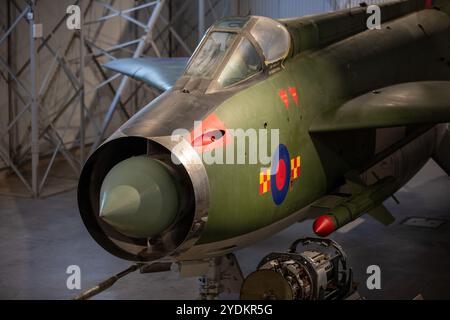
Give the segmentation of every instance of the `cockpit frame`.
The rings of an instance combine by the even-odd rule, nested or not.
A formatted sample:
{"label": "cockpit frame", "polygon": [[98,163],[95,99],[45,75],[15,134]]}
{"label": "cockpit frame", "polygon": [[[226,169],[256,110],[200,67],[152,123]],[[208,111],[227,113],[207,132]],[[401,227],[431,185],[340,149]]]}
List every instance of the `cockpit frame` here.
{"label": "cockpit frame", "polygon": [[[272,74],[282,69],[282,63],[288,56],[291,49],[292,43],[289,32],[282,24],[277,21],[266,17],[250,16],[248,17],[233,17],[220,20],[208,29],[189,61],[185,71],[188,71],[197,55],[204,47],[211,34],[215,32],[232,33],[236,35],[224,56],[222,58],[218,66],[211,75],[211,82],[206,93],[212,93],[221,90],[225,90],[239,85],[252,79],[262,75]],[[249,41],[255,50],[259,57],[261,62],[261,70],[245,78],[227,86],[222,86],[218,80],[224,71],[228,63],[240,44],[243,42],[243,38]],[[254,27],[261,19],[265,19],[276,26],[284,29],[285,36],[289,38],[289,42],[284,51],[283,55],[278,59],[274,61],[268,61],[260,44],[251,33]],[[243,21],[247,19],[241,27],[227,27],[219,26],[224,24],[227,20],[231,21],[234,19]]]}

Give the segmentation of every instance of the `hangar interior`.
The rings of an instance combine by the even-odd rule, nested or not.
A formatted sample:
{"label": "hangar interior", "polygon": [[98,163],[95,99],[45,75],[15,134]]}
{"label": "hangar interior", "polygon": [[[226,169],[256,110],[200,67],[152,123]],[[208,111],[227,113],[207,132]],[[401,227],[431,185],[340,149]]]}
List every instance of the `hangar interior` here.
{"label": "hangar interior", "polygon": [[[0,3],[0,250],[3,258],[0,267],[0,299],[70,299],[82,290],[69,290],[66,285],[68,265],[78,265],[82,271],[81,286],[84,291],[129,266],[129,262],[121,260],[107,253],[90,237],[79,216],[76,191],[80,171],[88,155],[123,123],[160,94],[159,90],[103,68],[103,64],[114,59],[132,57],[190,57],[207,29],[215,21],[224,16],[262,15],[276,19],[330,12],[358,6],[360,1],[318,0],[85,0],[7,0]],[[450,179],[431,159],[420,172],[396,194],[400,205],[389,199],[385,204],[396,217],[396,222],[387,228],[368,218],[360,218],[332,237],[346,249],[361,296],[367,299],[413,299],[419,295],[426,299],[450,299],[450,237],[450,200],[448,196]],[[134,273],[121,280],[112,288],[98,295],[96,299],[196,299],[198,294],[198,280],[194,278],[181,278],[175,271],[151,274]],[[313,236],[310,220],[295,225],[253,246],[240,250],[236,254],[244,274],[252,272],[261,258],[269,252],[286,250],[292,241],[303,236]],[[382,289],[369,290],[365,284],[368,277],[367,267],[376,263],[382,270]],[[81,29],[70,29],[68,23],[74,11],[68,9],[72,4],[81,7]],[[388,1],[364,1],[369,5]]]}

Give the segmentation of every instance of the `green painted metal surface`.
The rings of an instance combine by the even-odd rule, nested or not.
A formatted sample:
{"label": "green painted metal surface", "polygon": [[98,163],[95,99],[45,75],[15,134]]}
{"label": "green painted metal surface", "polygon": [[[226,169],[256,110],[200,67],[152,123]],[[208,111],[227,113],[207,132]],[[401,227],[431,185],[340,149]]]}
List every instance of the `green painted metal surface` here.
{"label": "green painted metal surface", "polygon": [[136,238],[151,237],[164,231],[176,218],[178,210],[178,199],[177,188],[174,180],[164,165],[158,161],[145,156],[140,156],[127,159],[114,166],[104,179],[101,190],[100,207],[100,217],[109,224],[113,226],[123,234]]}

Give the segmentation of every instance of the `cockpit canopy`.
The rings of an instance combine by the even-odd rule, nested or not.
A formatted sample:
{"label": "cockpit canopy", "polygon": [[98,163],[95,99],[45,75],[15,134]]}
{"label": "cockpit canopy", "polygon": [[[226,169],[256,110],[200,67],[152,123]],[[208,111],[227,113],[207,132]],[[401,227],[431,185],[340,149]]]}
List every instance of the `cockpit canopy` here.
{"label": "cockpit canopy", "polygon": [[212,79],[215,89],[226,88],[250,78],[260,73],[266,68],[279,67],[283,61],[289,54],[291,42],[290,34],[282,24],[272,19],[264,17],[249,16],[242,17],[227,18],[220,20],[209,29],[190,61],[184,75]]}

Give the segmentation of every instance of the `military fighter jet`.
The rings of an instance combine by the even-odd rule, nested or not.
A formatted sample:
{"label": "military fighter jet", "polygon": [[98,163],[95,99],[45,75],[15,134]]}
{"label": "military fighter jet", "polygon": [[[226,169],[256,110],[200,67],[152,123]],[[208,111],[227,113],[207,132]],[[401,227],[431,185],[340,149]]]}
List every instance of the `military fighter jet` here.
{"label": "military fighter jet", "polygon": [[[178,262],[189,274],[189,267],[220,257],[272,235],[297,222],[313,219],[313,231],[323,238],[365,213],[387,225],[395,219],[382,204],[391,197],[432,158],[450,175],[450,43],[450,1],[401,0],[381,5],[381,29],[368,30],[366,22],[368,15],[365,7],[312,16],[278,20],[257,16],[222,18],[209,29],[191,58],[147,58],[114,60],[106,64],[107,68],[122,73],[160,89],[163,93],[125,123],[94,152],[86,162],[79,181],[78,202],[82,218],[91,235],[104,249],[123,259],[145,262],[158,261]],[[279,130],[279,143],[271,151],[271,161],[265,167],[258,163],[228,164],[204,164],[203,157],[237,144],[233,132],[237,130]],[[173,139],[177,129],[186,129],[189,134]],[[244,157],[247,161],[253,147],[246,144]]]}

